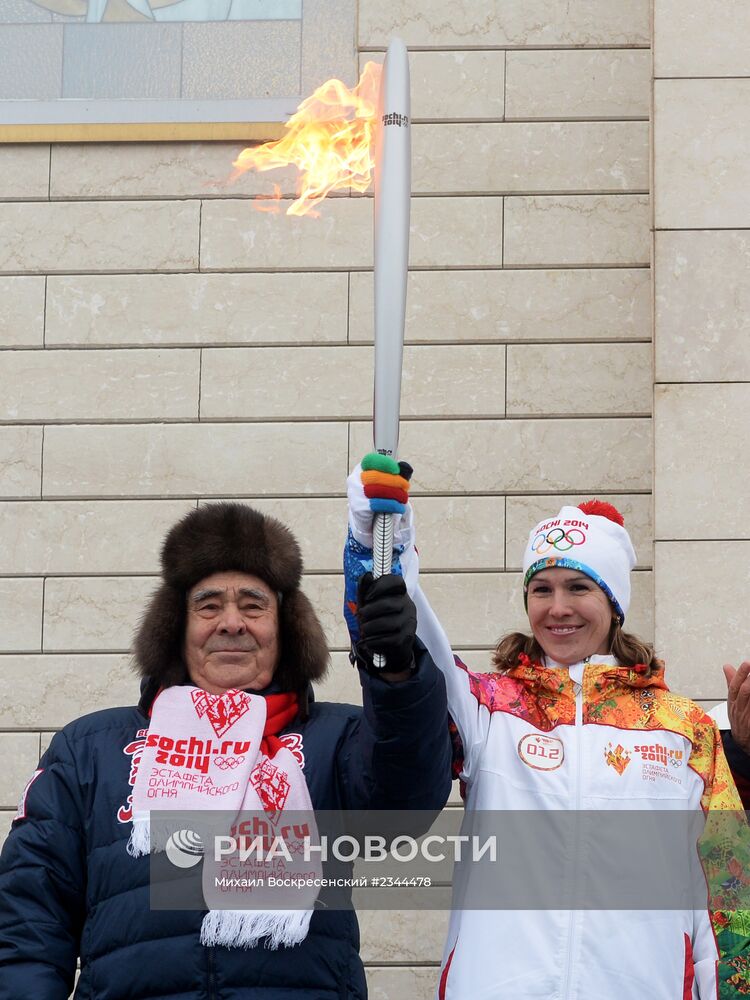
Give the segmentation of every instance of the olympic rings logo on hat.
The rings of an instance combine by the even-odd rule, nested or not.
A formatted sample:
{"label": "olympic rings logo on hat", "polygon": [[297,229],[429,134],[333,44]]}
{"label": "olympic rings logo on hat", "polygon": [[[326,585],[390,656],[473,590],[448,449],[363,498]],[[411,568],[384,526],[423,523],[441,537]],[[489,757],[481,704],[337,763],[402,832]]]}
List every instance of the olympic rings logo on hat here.
{"label": "olympic rings logo on hat", "polygon": [[567,552],[575,546],[583,544],[586,539],[585,533],[580,528],[572,528],[567,531],[560,527],[556,527],[545,533],[541,532],[535,536],[531,546],[532,551],[538,555],[544,555],[554,549],[561,552]]}

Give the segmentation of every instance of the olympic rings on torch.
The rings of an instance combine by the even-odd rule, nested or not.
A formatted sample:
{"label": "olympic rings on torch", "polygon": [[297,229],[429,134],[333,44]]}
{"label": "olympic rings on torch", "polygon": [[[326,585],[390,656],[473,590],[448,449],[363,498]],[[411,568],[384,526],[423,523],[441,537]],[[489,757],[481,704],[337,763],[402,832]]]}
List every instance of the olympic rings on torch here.
{"label": "olympic rings on torch", "polygon": [[541,556],[554,549],[561,552],[568,551],[575,546],[583,544],[586,539],[584,532],[577,528],[572,528],[567,531],[560,527],[556,527],[547,532],[537,534],[532,543],[532,551]]}

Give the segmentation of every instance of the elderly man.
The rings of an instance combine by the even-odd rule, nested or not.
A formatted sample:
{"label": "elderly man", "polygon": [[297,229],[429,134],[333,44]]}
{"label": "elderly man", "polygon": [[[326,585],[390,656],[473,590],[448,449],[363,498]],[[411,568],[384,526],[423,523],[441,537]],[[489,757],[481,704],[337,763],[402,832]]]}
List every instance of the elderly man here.
{"label": "elderly man", "polygon": [[[237,810],[251,805],[323,809],[440,809],[450,792],[450,754],[444,685],[436,667],[415,640],[415,611],[399,577],[369,580],[360,592],[361,639],[357,657],[365,708],[313,702],[311,684],[325,673],[328,655],[322,628],[300,585],[302,561],[294,535],[279,522],[239,503],[224,503],[193,510],[169,532],[162,551],[163,582],[153,597],[135,639],[135,659],[143,679],[138,707],[109,709],[76,720],[56,735],[25,790],[0,865],[0,999],[66,1000],[71,990],[78,957],[82,968],[75,995],[82,1000],[340,1000],[367,996],[355,915],[350,911],[304,910],[294,923],[277,914],[264,937],[255,924],[223,920],[222,913],[149,909],[149,808],[160,808],[149,779],[160,753],[166,754],[176,777],[162,794],[195,809],[214,807],[217,789],[228,792],[220,806]],[[375,651],[387,655],[386,673],[372,666]]]}

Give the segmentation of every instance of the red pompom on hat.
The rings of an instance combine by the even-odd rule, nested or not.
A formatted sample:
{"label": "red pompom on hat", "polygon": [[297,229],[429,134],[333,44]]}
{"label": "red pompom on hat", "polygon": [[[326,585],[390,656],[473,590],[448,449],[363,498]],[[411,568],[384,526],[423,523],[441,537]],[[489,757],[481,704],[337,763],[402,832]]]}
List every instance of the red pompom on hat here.
{"label": "red pompom on hat", "polygon": [[578,505],[578,508],[586,514],[605,517],[614,522],[624,527],[624,518],[617,508],[607,502],[596,499],[591,499]]}

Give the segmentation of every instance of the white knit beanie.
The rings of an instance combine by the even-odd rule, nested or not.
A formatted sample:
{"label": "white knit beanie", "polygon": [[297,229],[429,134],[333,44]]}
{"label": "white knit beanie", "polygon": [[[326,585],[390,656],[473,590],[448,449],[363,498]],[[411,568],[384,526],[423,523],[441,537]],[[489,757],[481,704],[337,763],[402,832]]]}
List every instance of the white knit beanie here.
{"label": "white knit beanie", "polygon": [[525,603],[530,579],[541,570],[557,567],[572,569],[583,573],[596,582],[610,600],[622,625],[630,603],[630,573],[636,562],[636,556],[621,514],[609,503],[591,499],[577,507],[565,505],[556,516],[539,522],[530,532],[523,560]]}

